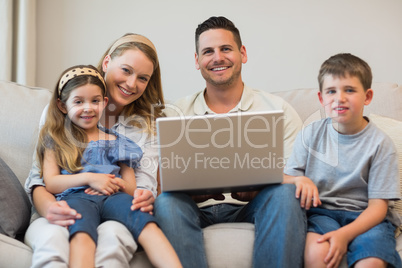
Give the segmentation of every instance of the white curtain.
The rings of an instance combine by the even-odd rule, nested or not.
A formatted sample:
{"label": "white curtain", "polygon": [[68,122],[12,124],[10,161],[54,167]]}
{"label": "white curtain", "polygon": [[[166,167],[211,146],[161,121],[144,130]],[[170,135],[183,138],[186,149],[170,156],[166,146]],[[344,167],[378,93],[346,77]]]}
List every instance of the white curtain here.
{"label": "white curtain", "polygon": [[35,86],[36,52],[36,0],[0,0],[0,80],[13,81],[24,85]]}

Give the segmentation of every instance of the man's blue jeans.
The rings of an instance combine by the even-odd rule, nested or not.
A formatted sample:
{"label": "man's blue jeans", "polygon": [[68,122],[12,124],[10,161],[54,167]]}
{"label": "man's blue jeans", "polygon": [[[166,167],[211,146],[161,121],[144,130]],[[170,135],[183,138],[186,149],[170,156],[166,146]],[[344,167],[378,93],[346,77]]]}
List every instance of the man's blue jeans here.
{"label": "man's blue jeans", "polygon": [[212,224],[227,222],[249,222],[255,224],[255,237],[253,257],[253,267],[264,267],[293,268],[302,267],[306,232],[306,218],[304,210],[300,208],[300,203],[295,197],[295,186],[288,184],[267,186],[251,201],[247,205],[243,206],[228,204],[221,204],[203,208],[199,208],[189,195],[181,193],[163,193],[155,200],[154,213],[161,228],[175,249],[184,267],[207,267],[207,263],[202,229]]}

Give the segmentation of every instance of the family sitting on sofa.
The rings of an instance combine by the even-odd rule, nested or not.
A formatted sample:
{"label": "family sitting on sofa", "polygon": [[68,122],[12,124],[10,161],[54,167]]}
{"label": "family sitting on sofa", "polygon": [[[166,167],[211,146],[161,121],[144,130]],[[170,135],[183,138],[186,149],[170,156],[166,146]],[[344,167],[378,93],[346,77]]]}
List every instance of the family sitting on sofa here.
{"label": "family sitting on sofa", "polygon": [[[280,97],[244,85],[241,74],[242,64],[247,63],[247,52],[241,40],[239,31],[231,21],[223,17],[212,17],[197,26],[195,63],[206,82],[206,89],[177,101],[175,105],[185,116],[271,110],[284,110],[284,139],[286,164],[283,184],[270,185],[259,191],[204,195],[165,192],[157,196],[157,174],[158,152],[153,143],[155,118],[175,114],[164,107],[159,64],[155,47],[146,37],[130,33],[116,40],[102,57],[96,69],[89,66],[75,66],[62,74],[55,89],[54,98],[41,117],[42,132],[37,155],[26,183],[26,190],[36,209],[42,217],[32,222],[27,230],[25,241],[33,250],[32,267],[45,267],[56,262],[63,266],[128,267],[137,243],[141,244],[154,267],[208,267],[203,240],[203,228],[213,224],[231,222],[249,222],[255,225],[255,236],[252,267],[338,267],[345,254],[349,266],[362,267],[402,267],[394,236],[395,227],[400,225],[399,216],[388,205],[389,200],[400,200],[398,161],[396,149],[391,139],[378,129],[363,113],[363,108],[371,102],[373,96],[371,71],[366,62],[350,54],[339,54],[331,57],[322,64],[319,74],[319,100],[329,118],[315,122],[302,130],[302,122],[296,111]],[[110,250],[111,241],[117,244]],[[122,215],[125,206],[128,213]]]}

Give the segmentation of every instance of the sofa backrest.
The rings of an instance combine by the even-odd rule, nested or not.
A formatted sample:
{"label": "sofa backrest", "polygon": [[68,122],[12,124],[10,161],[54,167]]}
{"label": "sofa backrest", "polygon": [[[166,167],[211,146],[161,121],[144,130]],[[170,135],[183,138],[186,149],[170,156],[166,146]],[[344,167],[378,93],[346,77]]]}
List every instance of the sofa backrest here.
{"label": "sofa backrest", "polygon": [[32,164],[33,155],[39,130],[39,119],[44,108],[48,103],[52,94],[50,90],[41,88],[29,87],[23,86],[15,83],[0,80],[0,156],[12,170],[18,178],[23,186],[28,175]]}

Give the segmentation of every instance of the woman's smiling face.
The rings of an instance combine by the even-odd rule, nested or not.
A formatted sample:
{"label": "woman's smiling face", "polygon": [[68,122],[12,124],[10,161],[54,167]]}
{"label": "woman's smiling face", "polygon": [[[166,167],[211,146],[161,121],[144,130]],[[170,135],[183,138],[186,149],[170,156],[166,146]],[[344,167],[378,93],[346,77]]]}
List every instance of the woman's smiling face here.
{"label": "woman's smiling face", "polygon": [[102,67],[104,72],[109,100],[109,105],[113,104],[116,110],[120,111],[127,105],[138,99],[144,92],[153,73],[154,66],[150,59],[139,49],[130,49],[123,52],[123,54],[112,59],[109,55],[105,57]]}

